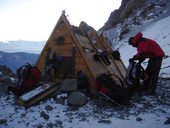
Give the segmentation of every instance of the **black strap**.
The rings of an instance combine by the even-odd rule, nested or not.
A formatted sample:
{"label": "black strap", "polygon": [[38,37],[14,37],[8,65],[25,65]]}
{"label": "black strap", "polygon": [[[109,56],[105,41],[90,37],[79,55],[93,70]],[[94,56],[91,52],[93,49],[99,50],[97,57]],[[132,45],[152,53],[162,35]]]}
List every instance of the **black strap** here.
{"label": "black strap", "polygon": [[114,74],[108,74],[114,76],[118,78],[121,84],[121,87],[125,88],[125,86],[123,80],[121,78]]}
{"label": "black strap", "polygon": [[[18,69],[18,85],[19,87],[23,87],[24,85],[24,83],[30,74],[32,66],[28,63],[25,65],[24,65]],[[22,73],[22,75],[23,77],[21,82],[21,71],[24,70]],[[23,68],[24,68],[24,69],[23,70]]]}

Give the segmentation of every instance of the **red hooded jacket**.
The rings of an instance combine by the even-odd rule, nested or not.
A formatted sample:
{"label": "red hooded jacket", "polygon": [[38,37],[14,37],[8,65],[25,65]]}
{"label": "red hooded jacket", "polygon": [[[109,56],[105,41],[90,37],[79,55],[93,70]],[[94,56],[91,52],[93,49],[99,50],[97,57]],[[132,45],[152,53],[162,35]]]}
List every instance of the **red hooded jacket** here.
{"label": "red hooded jacket", "polygon": [[160,57],[164,57],[165,55],[164,51],[161,48],[156,42],[150,39],[143,38],[145,39],[140,41],[138,41],[142,38],[143,34],[139,32],[139,33],[136,34],[133,39],[132,44],[135,47],[137,47],[137,54],[132,58],[137,59],[145,58]]}

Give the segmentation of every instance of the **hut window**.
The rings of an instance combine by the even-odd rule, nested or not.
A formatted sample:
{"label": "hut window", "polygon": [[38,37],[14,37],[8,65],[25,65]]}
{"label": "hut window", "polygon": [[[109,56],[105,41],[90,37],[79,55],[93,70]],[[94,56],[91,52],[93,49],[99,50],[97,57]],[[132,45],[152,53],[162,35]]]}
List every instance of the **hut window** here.
{"label": "hut window", "polygon": [[63,45],[64,43],[65,38],[62,36],[58,37],[57,37],[56,41],[57,45]]}

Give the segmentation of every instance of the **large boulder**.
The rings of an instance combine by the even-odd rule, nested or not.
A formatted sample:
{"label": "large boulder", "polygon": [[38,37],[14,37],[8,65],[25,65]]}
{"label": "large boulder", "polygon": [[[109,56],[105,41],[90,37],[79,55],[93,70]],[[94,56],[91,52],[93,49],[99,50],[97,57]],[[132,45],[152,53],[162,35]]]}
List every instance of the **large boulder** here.
{"label": "large boulder", "polygon": [[1,65],[0,66],[0,96],[4,94],[5,93],[7,93],[8,89],[7,91],[8,86],[18,85],[17,84],[17,78],[16,80],[15,75],[8,67]]}
{"label": "large boulder", "polygon": [[75,79],[67,79],[63,81],[60,86],[60,91],[63,92],[69,92],[67,93],[75,91],[77,88],[77,80]]}
{"label": "large boulder", "polygon": [[74,91],[76,92],[72,92],[69,96],[67,100],[67,103],[71,105],[82,106],[86,104],[88,100],[85,94],[82,93],[78,91]]}

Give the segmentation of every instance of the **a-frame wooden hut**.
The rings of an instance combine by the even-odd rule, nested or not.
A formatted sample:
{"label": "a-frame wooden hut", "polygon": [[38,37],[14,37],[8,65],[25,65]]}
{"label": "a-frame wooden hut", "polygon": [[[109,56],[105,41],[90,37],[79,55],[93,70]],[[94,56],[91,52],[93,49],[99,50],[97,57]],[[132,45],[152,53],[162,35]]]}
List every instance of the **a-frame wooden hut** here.
{"label": "a-frame wooden hut", "polygon": [[[117,61],[110,57],[109,59],[111,60],[111,65],[108,66],[103,63],[95,61],[93,57],[94,54],[98,52],[98,48],[94,45],[93,39],[92,39],[94,35],[92,36],[91,37],[89,31],[86,30],[83,25],[79,27],[72,26],[68,21],[65,15],[63,14],[62,14],[59,19],[51,34],[44,47],[36,63],[41,72],[43,72],[49,69],[50,67],[49,62],[54,56],[59,58],[59,60],[62,60],[59,67],[52,80],[55,82],[59,79],[62,80],[67,78],[71,78],[75,77],[77,72],[80,71],[84,72],[87,76],[87,77],[89,84],[89,88],[91,93],[95,93],[96,92],[95,81],[97,76],[101,74],[110,72],[116,74],[120,79],[124,80],[126,72],[126,69],[123,64],[121,60]],[[98,45],[100,45],[100,48],[104,47],[105,42],[102,42],[102,38],[98,36],[96,33],[95,37],[98,41],[97,42]],[[107,48],[112,48],[107,44],[106,44]]]}

